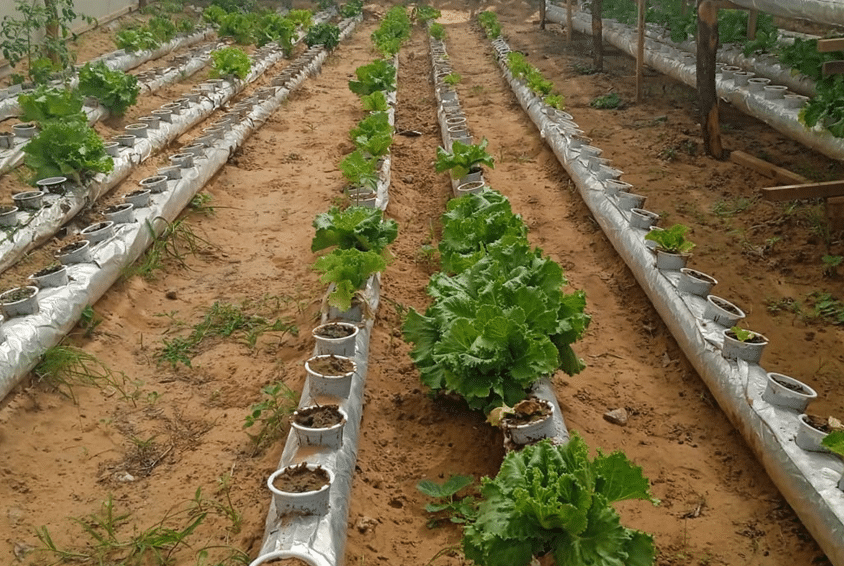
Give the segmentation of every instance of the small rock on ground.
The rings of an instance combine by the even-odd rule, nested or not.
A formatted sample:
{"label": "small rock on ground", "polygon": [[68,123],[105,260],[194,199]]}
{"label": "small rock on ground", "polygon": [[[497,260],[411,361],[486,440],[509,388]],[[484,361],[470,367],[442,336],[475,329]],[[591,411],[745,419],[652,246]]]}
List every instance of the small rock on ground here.
{"label": "small rock on ground", "polygon": [[621,426],[625,426],[628,421],[628,414],[625,408],[619,408],[618,409],[614,409],[607,412],[603,415],[604,419],[609,422]]}

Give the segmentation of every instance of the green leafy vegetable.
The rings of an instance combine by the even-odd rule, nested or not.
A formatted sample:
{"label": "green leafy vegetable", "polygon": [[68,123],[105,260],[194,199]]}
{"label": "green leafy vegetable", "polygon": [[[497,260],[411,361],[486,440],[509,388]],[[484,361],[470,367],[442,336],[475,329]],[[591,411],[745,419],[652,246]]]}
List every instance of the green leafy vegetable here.
{"label": "green leafy vegetable", "polygon": [[594,98],[589,105],[594,108],[599,109],[615,109],[620,107],[622,102],[618,94],[612,91],[611,93]]}
{"label": "green leafy vegetable", "polygon": [[[468,496],[459,499],[455,498],[456,494],[472,484],[474,480],[471,476],[452,475],[441,485],[431,480],[421,480],[417,485],[418,490],[429,497],[439,500],[439,502],[426,504],[425,509],[429,513],[447,512],[452,523],[462,524],[472,520],[476,517],[477,511],[474,497]],[[437,519],[432,519],[429,523],[429,528],[436,525]]]}
{"label": "green leafy vegetable", "polygon": [[445,39],[445,29],[443,25],[438,23],[433,23],[429,28],[429,34],[435,39],[441,41]]}
{"label": "green leafy vegetable", "polygon": [[396,69],[392,64],[384,60],[378,59],[369,64],[358,67],[355,72],[358,79],[357,81],[349,81],[349,89],[354,93],[360,96],[368,95],[378,91],[390,92],[396,90]]}
{"label": "green leafy vegetable", "polygon": [[128,28],[119,30],[115,35],[115,43],[118,48],[123,49],[127,52],[132,53],[145,50],[151,50],[157,48],[160,44],[151,31],[144,28]]}
{"label": "green leafy vegetable", "polygon": [[222,37],[232,37],[237,44],[247,45],[253,43],[255,36],[255,30],[257,19],[255,14],[230,13],[222,17],[219,25],[218,34]]}
{"label": "green leafy vegetable", "polygon": [[105,152],[102,140],[97,136],[96,132],[83,121],[77,120],[49,121],[37,136],[24,146],[26,165],[35,171],[33,181],[54,176],[65,176],[81,183],[86,174],[96,172],[107,173],[113,169],[113,160]]}
{"label": "green leafy vegetable", "polygon": [[734,335],[737,340],[743,343],[753,339],[758,335],[755,332],[748,330],[743,329],[738,326],[733,326],[730,330]]}
{"label": "green leafy vegetable", "polygon": [[304,40],[309,47],[320,44],[328,51],[333,51],[339,44],[339,28],[335,25],[327,23],[315,24],[309,28]]}
{"label": "green leafy vegetable", "polygon": [[361,251],[373,251],[380,254],[397,237],[398,229],[397,223],[393,220],[382,220],[383,214],[380,209],[357,206],[353,206],[341,211],[338,207],[331,207],[328,212],[319,214],[314,220],[313,225],[316,231],[311,248],[312,252],[336,246],[341,249],[355,248]]}
{"label": "green leafy vegetable", "polygon": [[384,92],[380,90],[376,90],[370,94],[361,97],[362,106],[365,111],[376,112],[386,112],[389,108],[386,96]]}
{"label": "green leafy vegetable", "polygon": [[387,266],[384,258],[374,251],[361,251],[355,248],[345,249],[338,248],[328,254],[317,259],[314,265],[315,269],[323,273],[321,283],[335,283],[334,290],[329,294],[328,303],[342,311],[350,310],[352,299],[356,292],[363,287],[370,275],[382,271]]}
{"label": "green leafy vegetable", "polygon": [[677,254],[688,253],[695,247],[694,243],[686,239],[685,235],[688,231],[690,227],[680,224],[676,224],[671,227],[663,230],[652,230],[645,235],[646,240],[653,241],[657,243],[659,249],[668,253]]}
{"label": "green leafy vegetable", "polygon": [[428,5],[421,5],[414,8],[412,12],[412,17],[419,22],[424,24],[431,20],[437,19],[442,16],[440,10]]}
{"label": "green leafy vegetable", "polygon": [[561,94],[546,95],[543,100],[547,105],[559,110],[565,109],[565,97]]}
{"label": "green leafy vegetable", "polygon": [[254,31],[257,46],[263,46],[271,42],[276,42],[283,50],[286,55],[292,50],[293,45],[292,41],[294,36],[296,27],[293,21],[274,13],[264,15],[259,21]]}
{"label": "green leafy vegetable", "polygon": [[383,156],[388,152],[392,142],[393,127],[389,124],[389,118],[386,112],[374,112],[359,122],[357,126],[350,131],[350,135],[356,146],[359,149],[369,156]]}
{"label": "green leafy vegetable", "polygon": [[501,27],[496,14],[493,12],[485,11],[478,14],[478,19],[486,35],[490,39],[495,39],[501,36]]}
{"label": "green leafy vegetable", "polygon": [[838,455],[844,457],[844,430],[834,430],[825,436],[822,441],[821,444],[828,449]]}
{"label": "green leafy vegetable", "polygon": [[251,68],[251,63],[248,57],[244,51],[236,47],[228,47],[212,52],[213,66],[212,64],[211,77],[217,77],[234,76],[244,80],[248,75]]}
{"label": "green leafy vegetable", "polygon": [[654,564],[655,552],[651,535],[623,527],[618,514],[610,504],[628,499],[655,500],[650,496],[648,482],[640,468],[634,465],[620,451],[607,455],[600,452],[590,461],[588,445],[575,433],[566,445],[555,446],[546,440],[517,452],[508,453],[496,478],[483,478],[477,519],[464,528],[463,545],[466,557],[482,566],[526,566],[536,556],[552,552],[557,566],[644,566]]}
{"label": "green leafy vegetable", "polygon": [[363,13],[363,0],[351,0],[340,7],[340,15],[344,18],[348,18],[355,17]]}
{"label": "green leafy vegetable", "polygon": [[402,43],[410,37],[411,24],[406,12],[404,6],[398,5],[389,10],[383,19],[378,29],[372,33],[371,38],[376,48],[386,57],[392,57],[397,53]]}
{"label": "green leafy vegetable", "polygon": [[39,85],[35,90],[18,95],[18,102],[22,111],[21,120],[25,122],[35,121],[42,126],[48,122],[57,119],[86,121],[86,115],[82,112],[83,102],[82,97],[76,90]]}
{"label": "green leafy vegetable", "polygon": [[339,166],[344,176],[352,186],[368,189],[374,191],[377,189],[378,176],[376,169],[376,158],[367,158],[362,151],[358,149],[348,155],[340,162]]}
{"label": "green leafy vegetable", "polygon": [[136,103],[140,88],[135,76],[119,71],[109,69],[102,61],[95,63],[86,63],[79,73],[79,91],[82,95],[96,97],[102,105],[106,107],[112,114],[123,115],[128,108]]}
{"label": "green leafy vegetable", "polygon": [[489,142],[485,137],[480,144],[465,144],[456,139],[453,143],[451,153],[447,152],[442,148],[438,148],[435,169],[438,172],[450,171],[452,178],[458,179],[477,169],[482,164],[494,169],[494,158],[485,150]]}
{"label": "green leafy vegetable", "polygon": [[313,23],[313,15],[311,11],[306,9],[302,9],[300,10],[290,10],[287,15],[287,18],[293,22],[296,26],[300,26],[304,29],[311,27]]}
{"label": "green leafy vegetable", "polygon": [[206,21],[218,27],[221,23],[223,18],[227,15],[227,11],[221,7],[216,5],[209,6],[203,11],[202,18]]}

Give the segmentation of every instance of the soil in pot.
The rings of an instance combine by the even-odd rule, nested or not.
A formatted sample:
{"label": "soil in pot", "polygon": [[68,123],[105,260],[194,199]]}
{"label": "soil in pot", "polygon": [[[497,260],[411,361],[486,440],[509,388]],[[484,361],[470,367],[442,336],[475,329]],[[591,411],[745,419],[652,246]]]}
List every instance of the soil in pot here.
{"label": "soil in pot", "polygon": [[[743,343],[748,344],[759,344],[768,343],[764,336],[754,333],[751,337],[743,341]],[[736,333],[731,330],[726,331],[726,335],[735,340],[738,340]],[[727,311],[726,307],[721,307],[726,309]]]}
{"label": "soil in pot", "polygon": [[49,266],[33,274],[33,277],[41,277],[55,273],[61,270],[67,268],[61,264],[57,265]]}
{"label": "soil in pot", "polygon": [[32,288],[28,287],[20,287],[7,294],[4,294],[3,299],[3,303],[6,304],[12,303],[24,300],[29,298],[33,296],[37,291]]}
{"label": "soil in pot", "polygon": [[526,399],[516,404],[513,408],[513,412],[507,414],[502,418],[502,422],[509,426],[517,426],[541,420],[552,414],[552,409],[547,403],[543,403],[536,399]]}
{"label": "soil in pot", "polygon": [[828,434],[834,430],[830,424],[828,420],[818,416],[806,414],[805,419],[806,424],[819,431],[820,432]]}
{"label": "soil in pot", "polygon": [[737,316],[741,316],[743,313],[733,305],[726,301],[722,300],[717,297],[712,296],[711,301],[717,306],[721,308],[731,314]]}
{"label": "soil in pot", "polygon": [[57,255],[63,255],[71,253],[78,250],[86,245],[88,241],[78,241],[67,245],[63,247],[58,250]]}
{"label": "soil in pot", "polygon": [[87,228],[85,229],[86,233],[95,232],[109,227],[110,224],[106,222],[102,222],[95,224],[91,225]]}
{"label": "soil in pot", "polygon": [[319,466],[314,470],[308,470],[306,462],[298,465],[289,467],[277,476],[273,482],[273,486],[278,490],[289,493],[303,493],[317,491],[329,484],[329,474]]}
{"label": "soil in pot", "polygon": [[[336,339],[348,337],[354,333],[354,328],[345,325],[337,324],[329,324],[321,327],[318,333],[319,336],[331,339]],[[312,368],[313,364],[311,364]]]}
{"label": "soil in pot", "polygon": [[339,406],[335,404],[321,405],[297,411],[294,417],[294,421],[297,425],[308,428],[328,428],[342,422],[344,418],[339,410]]}
{"label": "soil in pot", "polygon": [[353,362],[349,359],[332,355],[316,357],[309,362],[309,366],[312,371],[321,375],[344,375],[355,370]]}
{"label": "soil in pot", "polygon": [[791,391],[803,394],[808,394],[808,391],[803,387],[797,384],[785,381],[774,376],[770,378],[775,382],[782,387],[787,389]]}

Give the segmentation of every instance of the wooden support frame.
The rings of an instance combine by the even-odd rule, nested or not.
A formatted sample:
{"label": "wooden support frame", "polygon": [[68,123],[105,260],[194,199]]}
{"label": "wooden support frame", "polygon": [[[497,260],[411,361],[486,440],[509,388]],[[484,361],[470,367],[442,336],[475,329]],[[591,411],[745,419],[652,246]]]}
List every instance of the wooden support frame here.
{"label": "wooden support frame", "polygon": [[540,21],[539,26],[541,30],[544,30],[546,26],[546,0],[540,0],[539,4],[540,6]]}
{"label": "wooden support frame", "polygon": [[696,81],[700,105],[700,117],[702,128],[704,145],[708,154],[717,159],[722,159],[724,154],[720,131],[718,99],[715,84],[716,51],[718,43],[718,10],[721,3],[714,0],[698,0],[698,28]]}
{"label": "wooden support frame", "polygon": [[810,183],[810,180],[800,175],[753,156],[743,151],[735,150],[731,152],[729,157],[732,162],[746,167],[775,180],[776,182],[791,185],[797,185]]}
{"label": "wooden support frame", "polygon": [[827,52],[844,51],[844,38],[836,38],[832,39],[824,39],[818,40],[817,48],[819,52]]}
{"label": "wooden support frame", "polygon": [[603,72],[603,39],[602,16],[602,4],[603,0],[592,0],[591,6],[592,16],[593,59],[593,66],[597,72]]}
{"label": "wooden support frame", "polygon": [[571,44],[572,38],[573,14],[572,0],[566,0],[566,32],[567,42]]}
{"label": "wooden support frame", "polygon": [[638,16],[637,20],[638,26],[638,39],[636,65],[636,99],[637,103],[641,103],[643,99],[644,81],[644,65],[645,43],[645,26],[646,0],[637,0],[638,8]]}
{"label": "wooden support frame", "polygon": [[758,21],[758,10],[749,10],[748,22],[747,37],[749,40],[753,40],[756,38],[756,34]]}
{"label": "wooden support frame", "polygon": [[844,181],[830,181],[825,182],[779,186],[761,188],[762,195],[766,200],[775,201],[786,201],[804,199],[839,197],[844,196]]}

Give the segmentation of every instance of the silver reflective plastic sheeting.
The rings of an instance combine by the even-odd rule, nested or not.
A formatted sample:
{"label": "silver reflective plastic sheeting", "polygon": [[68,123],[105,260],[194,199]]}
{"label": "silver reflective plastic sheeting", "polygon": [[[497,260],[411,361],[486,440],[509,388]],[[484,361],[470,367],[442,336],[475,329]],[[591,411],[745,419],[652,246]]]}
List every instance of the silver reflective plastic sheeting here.
{"label": "silver reflective plastic sheeting", "polygon": [[[627,264],[679,344],[733,424],[748,442],[772,479],[835,566],[844,566],[844,492],[835,486],[844,469],[841,460],[830,455],[803,451],[794,442],[797,426],[797,412],[773,406],[760,398],[766,382],[766,371],[758,365],[726,360],[721,354],[723,326],[703,319],[704,299],[679,292],[676,287],[680,272],[656,270],[653,252],[644,243],[645,230],[629,227],[629,212],[619,208],[617,198],[608,196],[603,182],[597,180],[581,158],[579,151],[570,147],[569,138],[560,127],[537,108],[545,105],[510,76],[509,81],[518,99],[577,186],[582,197],[609,240]],[[494,44],[501,54],[508,49],[502,40]],[[499,62],[507,78],[506,57],[500,57]]]}
{"label": "silver reflective plastic sheeting", "polygon": [[[718,96],[729,102],[744,112],[762,121],[793,139],[834,159],[844,160],[844,138],[835,138],[818,126],[812,129],[807,128],[798,121],[799,108],[785,108],[783,100],[765,100],[763,92],[750,92],[746,86],[737,87],[732,79],[725,81],[716,76],[716,87]],[[656,70],[694,87],[696,83],[696,65],[694,55],[670,47],[668,52],[659,52],[654,50],[654,41],[646,40],[645,63]],[[636,35],[629,26],[621,24],[613,24],[603,27],[604,39],[635,58],[637,40]],[[565,10],[555,6],[548,6],[548,20],[560,23],[565,22]],[[586,19],[579,17],[573,19],[574,29],[582,33],[591,34],[591,26]]]}

